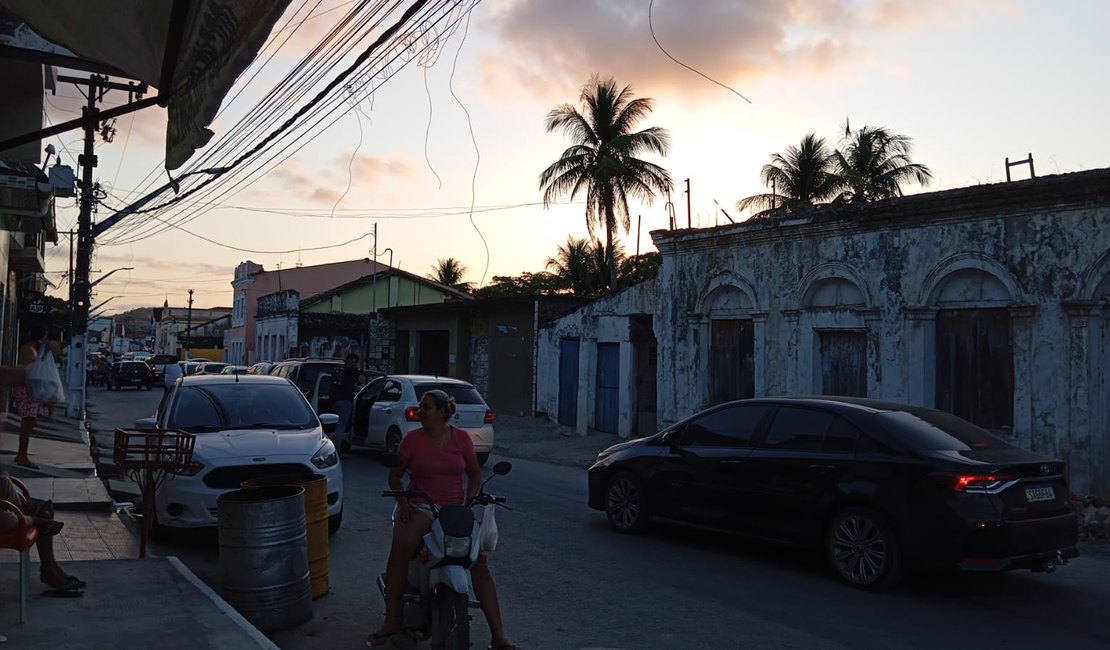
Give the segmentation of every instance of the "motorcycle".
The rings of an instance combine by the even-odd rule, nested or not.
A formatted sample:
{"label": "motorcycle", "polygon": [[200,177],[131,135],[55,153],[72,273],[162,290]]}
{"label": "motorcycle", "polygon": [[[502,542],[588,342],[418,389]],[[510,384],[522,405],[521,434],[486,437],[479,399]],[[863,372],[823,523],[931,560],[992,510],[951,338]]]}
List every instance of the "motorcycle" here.
{"label": "motorcycle", "polygon": [[[467,650],[470,646],[470,609],[480,607],[478,602],[470,600],[471,585],[470,568],[478,560],[480,548],[480,525],[472,510],[474,505],[508,508],[505,497],[494,496],[484,492],[485,486],[493,477],[483,482],[477,494],[464,505],[438,506],[424,491],[404,490],[386,490],[381,493],[384,498],[421,497],[431,505],[433,524],[410,560],[406,590],[402,597],[400,614],[403,631],[418,637],[430,639],[431,647],[449,650]],[[493,466],[492,473],[496,477],[508,474],[512,466],[508,461],[500,461]],[[384,601],[386,597],[385,572],[378,576],[377,583]],[[384,462],[389,467],[399,466],[401,460],[394,454],[388,454]]]}

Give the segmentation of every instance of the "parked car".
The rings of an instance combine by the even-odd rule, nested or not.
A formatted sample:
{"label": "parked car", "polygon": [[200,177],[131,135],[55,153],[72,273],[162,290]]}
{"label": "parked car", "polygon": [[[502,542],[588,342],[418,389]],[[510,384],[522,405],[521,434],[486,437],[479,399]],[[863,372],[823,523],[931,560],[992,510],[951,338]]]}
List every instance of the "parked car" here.
{"label": "parked car", "polygon": [[249,374],[249,367],[238,365],[225,365],[219,372],[219,374],[226,375]]}
{"label": "parked car", "polygon": [[262,361],[263,362],[258,362],[250,366],[248,370],[249,374],[268,375],[272,369],[276,365],[274,362]]}
{"label": "parked car", "polygon": [[299,388],[317,414],[329,412],[330,406],[329,394],[330,390],[330,377],[332,370],[335,366],[343,364],[343,360],[327,358],[299,358],[278,362],[269,374],[290,380]]}
{"label": "parked car", "polygon": [[178,359],[176,355],[166,354],[158,354],[151,357],[147,362],[155,376],[155,383],[160,384],[164,381],[165,367],[167,364],[178,363]]}
{"label": "parked car", "polygon": [[338,418],[333,413],[317,417],[295,386],[283,379],[266,376],[191,375],[183,378],[172,387],[161,403],[154,417],[136,420],[135,427],[185,431],[196,435],[191,466],[160,483],[155,498],[155,510],[151,528],[162,534],[169,528],[195,528],[217,525],[217,497],[228,491],[238,489],[244,480],[273,476],[322,474],[327,476],[327,505],[330,532],[339,530],[343,514],[342,470],[335,447],[323,432],[322,423],[334,424]]}
{"label": "parked car", "polygon": [[855,398],[801,397],[743,400],[707,409],[648,438],[620,443],[602,452],[588,472],[588,506],[605,512],[611,528],[624,533],[640,532],[655,518],[730,530],[766,539],[821,548],[841,579],[864,588],[893,584],[905,570],[939,567],[994,571],[1021,568],[1050,571],[1060,561],[1077,556],[1077,522],[1062,461],[1019,448],[950,413],[915,406]]}
{"label": "parked car", "polygon": [[156,383],[155,376],[149,365],[141,361],[119,361],[110,366],[107,379],[107,386],[109,390],[113,389],[119,390],[126,386],[133,386],[139,389],[150,390]]}
{"label": "parked car", "polygon": [[393,452],[405,434],[420,426],[418,408],[421,397],[429,390],[440,389],[455,398],[458,410],[449,423],[469,432],[473,441],[479,464],[485,464],[494,445],[494,414],[472,384],[460,380],[438,376],[422,375],[392,375],[373,379],[356,394],[350,430],[336,435],[346,434],[340,446],[345,450],[353,446],[367,446]]}
{"label": "parked car", "polygon": [[203,375],[204,374],[221,374],[222,370],[230,364],[222,362],[201,362],[191,374]]}

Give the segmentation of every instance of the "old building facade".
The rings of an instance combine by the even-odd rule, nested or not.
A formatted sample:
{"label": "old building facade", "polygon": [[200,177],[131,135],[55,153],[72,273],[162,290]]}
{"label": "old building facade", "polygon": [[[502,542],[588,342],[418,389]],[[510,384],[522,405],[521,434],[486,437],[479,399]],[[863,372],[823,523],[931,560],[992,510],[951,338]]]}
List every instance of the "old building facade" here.
{"label": "old building facade", "polygon": [[[1075,491],[1110,493],[1110,212],[1110,169],[916,195],[863,205],[826,206],[806,213],[709,229],[652,232],[663,261],[657,280],[598,300],[544,328],[539,340],[537,409],[583,433],[596,430],[635,435],[663,428],[715,403],[756,396],[812,394],[850,395],[911,403],[951,411],[1021,446],[1066,459]],[[655,400],[643,397],[651,388],[643,376],[651,373]]]}

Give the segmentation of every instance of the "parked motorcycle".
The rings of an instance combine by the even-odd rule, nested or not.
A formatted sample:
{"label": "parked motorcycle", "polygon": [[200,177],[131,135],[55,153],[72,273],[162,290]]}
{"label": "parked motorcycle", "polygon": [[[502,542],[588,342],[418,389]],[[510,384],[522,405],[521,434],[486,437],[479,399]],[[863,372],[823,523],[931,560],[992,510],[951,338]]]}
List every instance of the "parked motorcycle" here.
{"label": "parked motorcycle", "polygon": [[[480,525],[472,509],[474,505],[508,508],[505,497],[492,496],[483,490],[492,476],[482,484],[477,494],[464,505],[438,506],[424,491],[404,490],[387,490],[382,492],[383,497],[421,497],[431,504],[433,524],[410,561],[406,590],[401,601],[401,618],[403,631],[422,638],[429,638],[432,649],[465,650],[470,647],[470,624],[469,608],[479,608],[478,602],[470,600],[471,582],[469,569],[478,559],[480,549]],[[512,464],[502,460],[492,467],[494,476],[509,474]],[[385,574],[381,573],[376,581],[384,601],[386,597]],[[397,467],[401,461],[395,454],[388,454],[384,462],[388,466]]]}

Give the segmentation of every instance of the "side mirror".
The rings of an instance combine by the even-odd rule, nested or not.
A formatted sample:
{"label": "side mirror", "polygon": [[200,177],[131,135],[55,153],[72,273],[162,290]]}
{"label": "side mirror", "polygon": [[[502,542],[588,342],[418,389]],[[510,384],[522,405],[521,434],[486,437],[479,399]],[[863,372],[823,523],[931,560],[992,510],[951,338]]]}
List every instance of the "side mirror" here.
{"label": "side mirror", "polygon": [[511,470],[512,466],[511,462],[507,461],[499,461],[493,466],[492,471],[494,475],[504,475],[508,474]]}
{"label": "side mirror", "polygon": [[402,459],[397,453],[391,452],[387,452],[382,455],[381,462],[383,466],[391,468],[400,467],[403,463]]}
{"label": "side mirror", "polygon": [[680,435],[676,430],[670,430],[663,434],[661,441],[666,445],[673,448],[679,443]]}
{"label": "side mirror", "polygon": [[320,423],[325,426],[338,424],[337,423],[340,417],[336,414],[330,413],[324,413],[319,415]]}
{"label": "side mirror", "polygon": [[145,418],[141,418],[136,420],[134,424],[136,429],[153,429],[157,428],[157,422],[156,418],[152,417]]}

